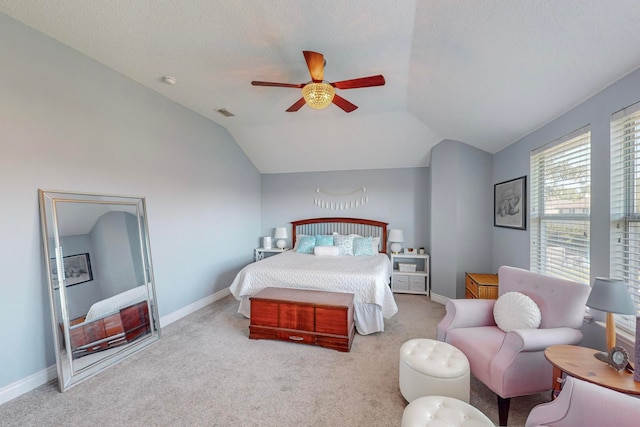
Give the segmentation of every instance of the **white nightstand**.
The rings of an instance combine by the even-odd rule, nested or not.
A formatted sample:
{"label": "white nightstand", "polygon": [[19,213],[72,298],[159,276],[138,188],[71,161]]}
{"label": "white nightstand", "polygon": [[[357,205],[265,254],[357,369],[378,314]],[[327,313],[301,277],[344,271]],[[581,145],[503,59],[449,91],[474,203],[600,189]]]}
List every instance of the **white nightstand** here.
{"label": "white nightstand", "polygon": [[[397,254],[391,253],[390,257],[393,269],[391,280],[391,287],[393,292],[400,293],[405,293],[430,295],[429,268],[430,254],[407,254],[401,253]],[[399,272],[398,263],[416,264],[416,272]]]}
{"label": "white nightstand", "polygon": [[270,249],[262,248],[256,248],[254,251],[254,255],[255,261],[258,261],[270,256],[280,254],[289,250],[288,248],[281,249],[277,248],[268,248]]}

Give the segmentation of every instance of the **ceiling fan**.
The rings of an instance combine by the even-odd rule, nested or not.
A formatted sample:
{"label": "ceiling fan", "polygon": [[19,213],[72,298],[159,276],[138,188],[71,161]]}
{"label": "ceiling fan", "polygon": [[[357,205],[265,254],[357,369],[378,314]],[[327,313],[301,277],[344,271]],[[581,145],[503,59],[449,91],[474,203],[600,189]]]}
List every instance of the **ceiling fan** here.
{"label": "ceiling fan", "polygon": [[302,89],[303,97],[286,110],[288,112],[294,112],[299,110],[305,103],[315,109],[322,109],[333,103],[348,113],[354,111],[358,107],[335,93],[335,88],[340,89],[350,89],[377,86],[381,86],[385,84],[385,80],[382,75],[378,75],[347,80],[331,83],[324,80],[324,69],[326,62],[322,54],[311,51],[302,51],[311,77],[311,82],[298,84],[266,82],[260,81],[252,81],[251,84],[255,86],[262,86],[296,88]]}

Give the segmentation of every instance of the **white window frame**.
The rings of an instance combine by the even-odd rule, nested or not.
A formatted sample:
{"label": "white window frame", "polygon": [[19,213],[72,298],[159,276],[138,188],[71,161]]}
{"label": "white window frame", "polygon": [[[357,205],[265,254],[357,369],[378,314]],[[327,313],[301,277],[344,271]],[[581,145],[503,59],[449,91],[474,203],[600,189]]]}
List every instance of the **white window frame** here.
{"label": "white window frame", "polygon": [[[630,294],[637,308],[640,307],[640,128],[640,102],[614,113],[611,118],[611,190],[610,194],[611,224],[611,232],[610,273],[611,277],[622,278],[628,286]],[[621,315],[616,315],[616,326],[635,334],[636,322],[635,316]]]}
{"label": "white window frame", "polygon": [[590,222],[591,200],[591,135],[590,126],[585,126],[531,152],[530,161],[530,271],[589,284],[590,280]]}

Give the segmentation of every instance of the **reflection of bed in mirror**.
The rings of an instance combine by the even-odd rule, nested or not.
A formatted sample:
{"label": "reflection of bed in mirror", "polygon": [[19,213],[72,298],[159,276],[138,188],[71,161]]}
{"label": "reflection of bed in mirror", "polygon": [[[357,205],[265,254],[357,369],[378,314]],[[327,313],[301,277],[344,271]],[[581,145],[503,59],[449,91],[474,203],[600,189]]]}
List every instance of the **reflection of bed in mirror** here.
{"label": "reflection of bed in mirror", "polygon": [[291,222],[294,248],[298,237],[324,235],[334,235],[372,237],[378,243],[377,250],[367,256],[323,256],[301,253],[294,250],[279,254],[248,265],[239,272],[230,287],[231,292],[240,302],[238,312],[250,318],[250,297],[266,287],[293,288],[350,293],[354,294],[355,327],[359,334],[364,335],[384,331],[384,320],[392,317],[397,311],[397,306],[389,285],[391,270],[390,261],[386,254],[387,224],[373,219],[337,218],[316,218]]}
{"label": "reflection of bed in mirror", "polygon": [[85,316],[71,320],[70,337],[72,354],[74,359],[129,343],[151,332],[146,286],[142,285],[93,304]]}

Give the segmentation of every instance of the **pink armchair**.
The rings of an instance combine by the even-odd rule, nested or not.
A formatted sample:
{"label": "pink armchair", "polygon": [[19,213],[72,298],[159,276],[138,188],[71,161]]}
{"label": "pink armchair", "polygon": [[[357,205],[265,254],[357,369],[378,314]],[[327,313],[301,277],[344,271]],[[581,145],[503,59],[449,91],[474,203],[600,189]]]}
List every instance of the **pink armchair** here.
{"label": "pink armchair", "polygon": [[556,400],[536,406],[530,413],[526,421],[525,427],[548,427],[601,426],[636,427],[640,418],[640,399],[628,395],[571,377],[566,377],[564,387]]}
{"label": "pink armchair", "polygon": [[472,375],[497,394],[500,426],[507,425],[510,398],[552,390],[552,366],[544,356],[545,347],[557,344],[579,344],[582,339],[581,327],[590,287],[576,282],[555,278],[512,267],[502,266],[499,270],[499,295],[512,291],[523,293],[531,298],[539,307],[541,314],[541,323],[538,329],[519,329],[506,333],[496,325],[493,314],[494,300],[468,299],[452,299],[447,302],[445,316],[439,324],[437,330],[437,339],[452,344],[463,352],[469,360]]}

